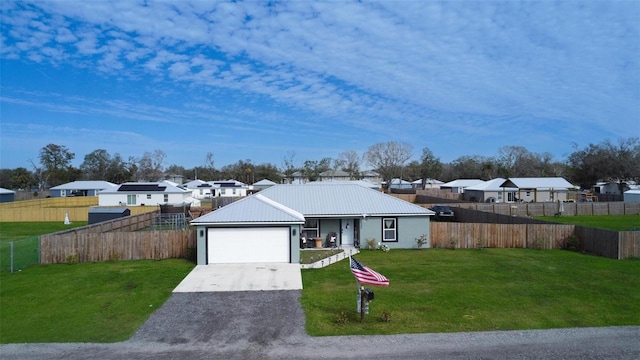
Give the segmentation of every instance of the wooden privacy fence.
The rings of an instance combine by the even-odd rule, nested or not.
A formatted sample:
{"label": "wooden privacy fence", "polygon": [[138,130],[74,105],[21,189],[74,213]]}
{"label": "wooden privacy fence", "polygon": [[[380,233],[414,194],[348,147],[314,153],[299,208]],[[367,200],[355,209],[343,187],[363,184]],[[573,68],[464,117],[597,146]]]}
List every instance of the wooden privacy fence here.
{"label": "wooden privacy fence", "polygon": [[[38,200],[33,200],[10,203],[3,203],[0,207],[0,222],[64,222],[66,215],[71,222],[78,221],[88,221],[88,213],[92,206],[97,206],[97,197],[76,197],[74,198],[54,198]],[[144,207],[140,206],[128,207],[132,215],[158,211],[158,207],[154,206]],[[76,202],[64,199],[85,199]],[[4,204],[12,204],[9,206],[4,206]],[[95,198],[95,205],[93,200]]]}
{"label": "wooden privacy fence", "polygon": [[640,257],[640,231],[626,231],[618,232],[573,225],[555,224],[503,224],[481,223],[431,222],[431,247],[438,248],[477,248],[481,247],[500,248],[564,249],[568,247],[568,241],[575,237],[576,243],[581,251],[614,259],[624,259],[632,257]]}
{"label": "wooden privacy fence", "polygon": [[484,247],[501,248],[526,248],[549,249],[560,249],[565,247],[567,239],[573,235],[575,225],[537,224],[502,224],[480,223],[435,222],[431,223],[431,247],[445,247],[472,248]]}
{"label": "wooden privacy fence", "polygon": [[[487,212],[504,215],[525,217],[530,216],[554,216],[558,211],[558,202],[546,202],[544,203],[448,203],[452,207]],[[587,202],[583,203],[567,202],[563,202],[563,216],[588,215],[635,215],[640,214],[640,203],[618,202],[609,202],[605,203],[597,202]],[[420,202],[421,198],[419,197],[415,200],[424,207],[431,207],[434,203],[431,198],[429,203]]]}
{"label": "wooden privacy fence", "polygon": [[89,262],[123,260],[186,258],[196,245],[196,230],[166,230],[164,231],[114,232],[104,233],[88,233],[82,234],[68,233],[55,236],[40,236],[41,264],[75,262]]}

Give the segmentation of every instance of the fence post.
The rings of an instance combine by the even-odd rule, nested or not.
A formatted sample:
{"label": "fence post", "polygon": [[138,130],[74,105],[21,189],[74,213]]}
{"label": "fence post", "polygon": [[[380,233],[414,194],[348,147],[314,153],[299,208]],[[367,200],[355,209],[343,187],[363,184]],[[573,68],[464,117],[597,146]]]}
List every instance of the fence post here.
{"label": "fence post", "polygon": [[10,244],[10,272],[13,273],[14,271],[14,241],[11,241]]}

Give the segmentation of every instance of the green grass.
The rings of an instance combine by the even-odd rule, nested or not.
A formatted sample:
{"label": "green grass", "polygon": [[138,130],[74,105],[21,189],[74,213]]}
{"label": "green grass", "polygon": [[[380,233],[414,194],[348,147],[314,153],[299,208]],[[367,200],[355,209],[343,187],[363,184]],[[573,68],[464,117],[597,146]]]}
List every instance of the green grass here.
{"label": "green grass", "polygon": [[186,260],[171,259],[159,261],[150,260],[90,263],[70,265],[64,264],[33,266],[15,274],[0,273],[0,343],[71,342],[113,342],[126,340],[147,320],[150,315],[166,301],[177,284],[187,275],[194,265]]}
{"label": "green grass", "polygon": [[[470,250],[425,249],[421,250],[393,250],[388,253],[364,251],[357,256],[357,260],[390,278],[390,287],[370,287],[375,293],[375,300],[371,302],[370,313],[362,324],[356,310],[357,286],[346,260],[322,269],[303,270],[303,294],[301,302],[306,315],[306,329],[312,335],[385,334],[533,329],[626,325],[640,325],[640,261],[610,259],[557,250],[494,249]],[[348,324],[338,324],[336,319],[341,312],[348,314]],[[390,313],[391,321],[381,322],[382,311]]]}
{"label": "green grass", "polygon": [[582,215],[580,216],[567,216],[555,217],[551,216],[539,217],[534,217],[534,218],[547,221],[565,224],[572,224],[617,231],[628,231],[632,229],[640,230],[640,215]]}
{"label": "green grass", "polygon": [[73,222],[67,226],[62,222],[0,222],[0,242],[6,242],[19,240],[25,238],[66,230],[73,228],[87,225],[87,222]]}
{"label": "green grass", "polygon": [[[63,222],[0,222],[0,272],[20,271],[28,267],[39,263],[39,235],[65,230],[86,225],[88,222],[74,222],[66,226]],[[11,242],[13,242],[13,266],[11,255]]]}

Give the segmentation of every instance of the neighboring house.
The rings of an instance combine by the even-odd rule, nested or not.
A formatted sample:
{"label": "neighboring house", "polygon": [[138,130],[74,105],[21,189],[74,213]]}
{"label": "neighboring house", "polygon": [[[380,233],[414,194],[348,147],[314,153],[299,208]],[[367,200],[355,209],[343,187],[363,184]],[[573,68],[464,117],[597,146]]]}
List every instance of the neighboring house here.
{"label": "neighboring house", "polygon": [[628,190],[640,190],[640,185],[633,181],[627,181],[622,183],[622,187],[623,189],[621,193],[620,187],[620,183],[616,182],[598,182],[593,188],[594,193],[599,194],[604,194],[621,195]]}
{"label": "neighboring house", "polygon": [[106,181],[74,181],[69,183],[64,184],[50,188],[50,197],[88,196],[98,196],[98,192],[117,186],[116,184]]}
{"label": "neighboring house", "polygon": [[180,204],[189,203],[195,206],[200,206],[199,200],[193,198],[190,190],[180,188],[174,183],[167,181],[162,182],[128,182],[102,191],[98,194],[99,198],[99,206],[156,206],[162,204]]}
{"label": "neighboring house", "polygon": [[341,170],[329,170],[321,173],[318,180],[321,181],[347,181],[351,180],[350,174],[346,172]]}
{"label": "neighboring house", "polygon": [[378,185],[378,187],[381,187],[383,181],[380,175],[376,172],[372,170],[366,170],[361,173],[361,179]]}
{"label": "neighboring house", "polygon": [[633,203],[635,203],[640,202],[640,190],[629,190],[624,192],[624,202]]}
{"label": "neighboring house", "polygon": [[434,213],[427,209],[357,184],[318,183],[313,185],[276,185],[195,219],[190,223],[197,227],[197,265],[220,263],[278,262],[298,263],[302,235],[308,239],[321,238],[323,243],[330,233],[337,233],[337,246],[366,246],[368,238],[394,248],[417,248],[416,239],[422,235],[430,236],[430,218]]}
{"label": "neighboring house", "polygon": [[[444,182],[434,179],[429,178],[425,180],[425,185],[424,189],[440,189],[440,186],[445,183]],[[422,189],[422,179],[414,180],[411,184],[414,189]]]}
{"label": "neighboring house", "polygon": [[458,179],[440,185],[440,189],[449,190],[453,193],[464,193],[465,188],[483,183],[485,181],[478,179]]}
{"label": "neighboring house", "polygon": [[259,181],[250,186],[250,189],[254,191],[258,191],[263,190],[274,185],[278,184],[268,179],[263,179]]}
{"label": "neighboring house", "polygon": [[347,185],[354,185],[352,184],[363,186],[363,187],[377,190],[381,190],[380,189],[378,185],[365,180],[348,180],[344,181],[337,181],[311,182],[304,184],[309,186],[320,185],[327,185],[328,183],[334,185],[338,184]]}
{"label": "neighboring house", "polygon": [[15,201],[15,191],[3,188],[0,188],[0,203],[8,202],[12,202]]}
{"label": "neighboring house", "polygon": [[[391,183],[390,188],[395,189],[412,189],[413,187],[412,183],[408,181],[397,178],[391,179]],[[382,183],[386,185],[385,181]]]}
{"label": "neighboring house", "polygon": [[219,187],[214,187],[213,185],[201,180],[196,179],[181,185],[181,187],[186,189],[192,192],[191,196],[197,199],[201,200],[211,198],[215,196],[215,189]]}
{"label": "neighboring house", "polygon": [[211,196],[215,197],[219,196],[222,197],[243,197],[247,195],[248,186],[245,184],[236,180],[224,180],[220,181],[213,181],[207,182],[217,188],[220,190]]}
{"label": "neighboring house", "polygon": [[505,202],[541,202],[568,201],[568,192],[580,189],[561,177],[538,177],[536,178],[508,178],[499,186],[505,188],[516,188],[517,190],[513,195],[509,195]]}
{"label": "neighboring house", "polygon": [[474,202],[494,202],[498,203],[507,202],[515,202],[517,192],[518,188],[510,188],[500,186],[507,180],[503,178],[496,178],[478,184],[467,187],[464,189],[463,198],[464,200]]}

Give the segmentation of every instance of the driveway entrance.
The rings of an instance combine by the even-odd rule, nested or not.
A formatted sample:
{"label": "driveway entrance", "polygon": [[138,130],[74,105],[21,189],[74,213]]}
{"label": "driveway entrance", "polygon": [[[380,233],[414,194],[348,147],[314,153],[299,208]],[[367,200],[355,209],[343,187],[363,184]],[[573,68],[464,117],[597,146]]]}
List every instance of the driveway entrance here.
{"label": "driveway entrance", "polygon": [[278,263],[256,263],[252,264],[219,264],[199,265],[194,268],[173,291],[174,293],[195,292],[213,292],[246,291],[291,290],[302,290],[302,282],[300,264]]}

